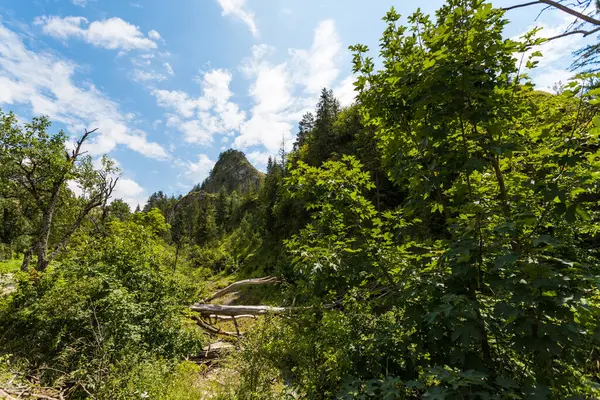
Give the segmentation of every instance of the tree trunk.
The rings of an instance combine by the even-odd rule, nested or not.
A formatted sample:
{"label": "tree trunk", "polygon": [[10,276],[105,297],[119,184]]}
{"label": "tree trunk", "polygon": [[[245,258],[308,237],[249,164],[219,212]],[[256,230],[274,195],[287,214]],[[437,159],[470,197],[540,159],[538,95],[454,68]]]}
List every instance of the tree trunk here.
{"label": "tree trunk", "polygon": [[45,271],[49,263],[47,255],[48,242],[50,233],[54,209],[51,206],[48,211],[43,214],[42,227],[41,227],[37,242],[35,245],[38,259],[37,260],[36,269],[41,272]]}
{"label": "tree trunk", "polygon": [[24,254],[23,262],[21,266],[21,271],[26,272],[28,271],[29,266],[33,252],[33,247],[31,248],[29,248]]}
{"label": "tree trunk", "polygon": [[243,286],[259,285],[272,284],[279,282],[278,278],[269,276],[268,277],[249,279],[236,282],[231,284],[225,288],[220,290],[204,301],[207,303],[220,297]]}
{"label": "tree trunk", "polygon": [[228,305],[196,304],[191,307],[191,310],[204,315],[223,315],[227,316],[248,315],[260,315],[270,313],[281,314],[291,310],[290,308],[265,306],[248,306],[242,305],[238,306]]}
{"label": "tree trunk", "polygon": [[0,237],[0,242],[7,243],[8,243],[10,235],[10,226],[9,215],[9,211],[8,207],[4,207],[3,212],[3,222],[2,237]]}

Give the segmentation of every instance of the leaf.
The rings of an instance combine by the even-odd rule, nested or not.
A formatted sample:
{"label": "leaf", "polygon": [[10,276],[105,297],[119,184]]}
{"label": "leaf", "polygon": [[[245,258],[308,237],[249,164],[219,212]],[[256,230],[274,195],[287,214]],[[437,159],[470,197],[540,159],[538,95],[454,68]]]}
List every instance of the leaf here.
{"label": "leaf", "polygon": [[520,257],[516,254],[512,253],[509,254],[497,257],[495,261],[495,266],[498,268],[505,265],[509,265],[515,263],[519,258]]}
{"label": "leaf", "polygon": [[578,204],[575,208],[575,210],[577,214],[582,220],[586,221],[590,221],[591,219],[591,218],[588,212],[579,205]]}
{"label": "leaf", "polygon": [[559,244],[559,241],[555,238],[549,235],[542,235],[538,237],[533,239],[533,246],[536,247],[543,243],[551,246],[555,246]]}
{"label": "leaf", "polygon": [[443,388],[439,387],[432,387],[434,388],[429,388],[424,395],[423,398],[431,400],[443,400],[447,398],[447,390]]}

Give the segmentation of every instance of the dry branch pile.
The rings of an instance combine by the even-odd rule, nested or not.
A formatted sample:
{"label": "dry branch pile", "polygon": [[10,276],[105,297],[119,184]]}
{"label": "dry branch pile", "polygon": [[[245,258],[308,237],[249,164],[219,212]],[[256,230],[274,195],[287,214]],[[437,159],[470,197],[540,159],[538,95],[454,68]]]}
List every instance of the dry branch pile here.
{"label": "dry branch pile", "polygon": [[[219,335],[238,338],[245,334],[239,330],[238,320],[243,319],[255,319],[260,315],[271,313],[276,314],[281,314],[289,310],[289,308],[281,307],[275,307],[263,305],[224,305],[210,304],[208,303],[222,297],[228,293],[235,291],[244,286],[250,286],[280,283],[276,277],[264,277],[235,282],[224,288],[218,291],[203,301],[193,305],[189,308],[199,315],[194,318],[197,325],[212,335],[218,336]],[[214,353],[218,353],[225,348],[229,349],[234,346],[218,346],[219,342],[209,345],[206,349],[206,358],[215,358]],[[217,326],[218,321],[233,322],[235,328],[235,332],[224,330]]]}

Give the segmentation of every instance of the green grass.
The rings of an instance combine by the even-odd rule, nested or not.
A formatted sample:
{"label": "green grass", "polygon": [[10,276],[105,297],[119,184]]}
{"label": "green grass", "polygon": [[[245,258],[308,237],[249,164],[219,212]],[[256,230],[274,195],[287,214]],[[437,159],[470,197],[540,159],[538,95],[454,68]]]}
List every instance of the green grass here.
{"label": "green grass", "polygon": [[0,274],[4,274],[18,272],[20,269],[22,262],[22,258],[15,258],[15,259],[0,261]]}

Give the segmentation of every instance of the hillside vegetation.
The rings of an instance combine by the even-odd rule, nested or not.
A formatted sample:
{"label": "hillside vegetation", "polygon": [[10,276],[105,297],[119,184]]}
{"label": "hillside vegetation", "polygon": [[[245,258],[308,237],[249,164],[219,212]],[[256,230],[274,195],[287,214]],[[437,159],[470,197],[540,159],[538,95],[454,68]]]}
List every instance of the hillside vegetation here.
{"label": "hillside vegetation", "polygon": [[[182,197],[155,192],[143,208],[132,212],[124,201],[110,198],[119,172],[107,157],[98,169],[89,157],[70,146],[64,133],[51,133],[50,121],[41,117],[23,126],[12,113],[0,115],[0,237],[3,260],[0,272],[0,398],[143,399],[600,399],[600,131],[598,74],[586,71],[551,93],[537,91],[526,74],[543,55],[528,50],[541,41],[529,33],[519,40],[503,39],[506,13],[480,0],[449,0],[432,18],[417,11],[404,27],[393,8],[384,17],[386,28],[381,39],[379,70],[365,45],[352,46],[357,100],[343,109],[332,91],[324,88],[313,112],[303,115],[292,151],[269,159],[265,174],[256,170],[239,150],[223,151],[208,178]],[[75,181],[85,194],[77,197],[68,187]]]}

